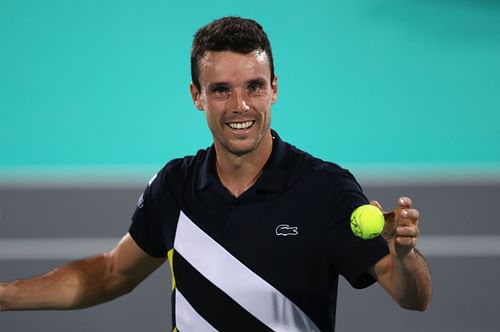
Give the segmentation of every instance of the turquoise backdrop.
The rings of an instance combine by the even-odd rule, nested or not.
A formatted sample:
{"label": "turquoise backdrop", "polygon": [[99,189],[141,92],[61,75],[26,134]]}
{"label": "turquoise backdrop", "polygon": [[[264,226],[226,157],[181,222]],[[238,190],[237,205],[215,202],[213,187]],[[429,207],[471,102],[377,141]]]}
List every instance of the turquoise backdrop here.
{"label": "turquoise backdrop", "polygon": [[116,174],[141,174],[153,172],[171,158],[190,154],[210,144],[211,139],[203,114],[193,107],[188,88],[190,82],[189,55],[192,36],[200,26],[222,15],[237,15],[254,18],[263,24],[272,42],[279,85],[279,99],[273,110],[273,126],[285,139],[314,154],[352,168],[377,172],[382,170],[418,173],[422,171],[444,174],[458,170],[466,176],[484,172],[498,176],[500,168],[500,2],[483,0],[425,0],[265,1],[172,1],[22,0],[14,1],[0,0],[0,178],[5,180],[29,175]]}

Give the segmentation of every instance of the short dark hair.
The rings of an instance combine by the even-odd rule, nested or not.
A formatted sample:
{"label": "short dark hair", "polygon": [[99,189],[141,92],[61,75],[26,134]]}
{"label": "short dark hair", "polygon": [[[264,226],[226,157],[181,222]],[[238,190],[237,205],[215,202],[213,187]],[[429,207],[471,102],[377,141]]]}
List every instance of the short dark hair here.
{"label": "short dark hair", "polygon": [[274,79],[274,67],[271,46],[267,35],[260,24],[254,20],[233,16],[227,16],[215,20],[198,30],[194,37],[191,52],[191,75],[193,84],[201,91],[201,86],[199,80],[199,63],[207,51],[231,51],[243,54],[247,54],[256,50],[263,50],[267,55],[270,63],[271,81]]}

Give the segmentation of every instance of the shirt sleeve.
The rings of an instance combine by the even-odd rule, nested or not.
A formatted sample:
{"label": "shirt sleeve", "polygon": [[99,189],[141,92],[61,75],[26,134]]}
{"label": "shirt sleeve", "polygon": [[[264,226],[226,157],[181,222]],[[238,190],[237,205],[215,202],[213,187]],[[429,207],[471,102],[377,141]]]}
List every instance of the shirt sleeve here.
{"label": "shirt sleeve", "polygon": [[334,209],[332,222],[328,234],[328,240],[329,256],[334,267],[354,288],[364,288],[374,283],[375,281],[368,272],[368,269],[383,257],[389,253],[388,247],[386,241],[380,236],[368,240],[364,240],[354,235],[351,230],[350,225],[350,217],[353,210],[359,206],[369,203],[360,186],[352,175],[346,171],[337,186],[335,202],[337,202]]}
{"label": "shirt sleeve", "polygon": [[173,246],[173,232],[171,228],[171,215],[178,214],[176,204],[174,199],[170,193],[168,186],[168,165],[154,176],[149,182],[146,188],[138,200],[136,209],[132,217],[132,222],[129,229],[129,233],[142,250],[151,256],[156,257],[166,257],[168,250]]}

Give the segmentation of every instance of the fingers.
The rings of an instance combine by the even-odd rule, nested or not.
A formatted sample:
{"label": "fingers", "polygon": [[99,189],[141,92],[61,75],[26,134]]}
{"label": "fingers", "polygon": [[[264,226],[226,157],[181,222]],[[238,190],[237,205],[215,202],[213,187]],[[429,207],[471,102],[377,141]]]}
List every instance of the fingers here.
{"label": "fingers", "polygon": [[409,208],[404,208],[399,211],[399,213],[397,213],[397,217],[399,226],[418,226],[419,220],[420,215],[418,210],[417,209]]}
{"label": "fingers", "polygon": [[[415,247],[417,239],[420,235],[420,231],[418,226],[419,220],[419,211],[415,209],[409,208],[404,208],[400,210],[398,217],[398,225],[396,229],[396,240],[398,244],[411,248]],[[411,206],[411,200],[410,204],[404,206]]]}
{"label": "fingers", "polygon": [[[384,229],[382,235],[388,242],[392,252],[396,255],[401,257],[405,256],[415,248],[417,240],[420,234],[419,225],[418,227],[420,215],[418,210],[412,207],[412,200],[408,197],[398,197],[396,209],[390,212],[384,212],[385,222]],[[381,204],[377,200],[373,200],[369,202],[383,211]]]}
{"label": "fingers", "polygon": [[398,226],[396,230],[396,240],[399,244],[409,246],[413,246],[413,248],[416,244],[416,240],[420,234],[418,227],[411,226],[413,227]]}
{"label": "fingers", "polygon": [[413,207],[412,206],[412,200],[408,197],[403,196],[398,199],[398,207],[402,209],[409,208]]}
{"label": "fingers", "polygon": [[414,237],[418,237],[419,233],[418,224],[420,215],[417,209],[412,208],[412,202],[410,198],[406,197],[400,197],[398,200],[398,208],[393,212],[396,214],[396,218],[398,222],[398,226],[396,230],[398,236]]}

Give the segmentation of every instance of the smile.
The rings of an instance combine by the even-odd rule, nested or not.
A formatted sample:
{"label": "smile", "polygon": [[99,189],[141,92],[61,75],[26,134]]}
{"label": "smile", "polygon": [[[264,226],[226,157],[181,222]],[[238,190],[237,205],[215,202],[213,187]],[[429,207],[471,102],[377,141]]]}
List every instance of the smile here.
{"label": "smile", "polygon": [[232,122],[226,124],[232,129],[241,130],[250,128],[255,122],[254,120],[249,120],[251,121],[239,122]]}

